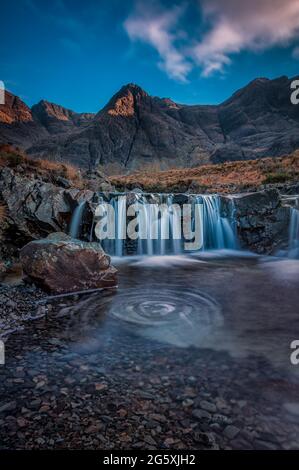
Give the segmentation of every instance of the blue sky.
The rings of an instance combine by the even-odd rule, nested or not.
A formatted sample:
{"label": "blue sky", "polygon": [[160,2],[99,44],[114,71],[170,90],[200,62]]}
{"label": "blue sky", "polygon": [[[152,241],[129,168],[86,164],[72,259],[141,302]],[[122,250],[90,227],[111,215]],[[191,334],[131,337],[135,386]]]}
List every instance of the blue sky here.
{"label": "blue sky", "polygon": [[134,0],[79,0],[17,0],[13,2],[1,2],[0,55],[0,76],[7,88],[31,105],[43,98],[77,111],[97,112],[122,85],[131,82],[137,83],[152,95],[171,98],[175,101],[189,104],[218,103],[226,99],[237,89],[257,77],[296,76],[299,70],[299,0],[208,0],[181,1],[153,0],[142,1]]}

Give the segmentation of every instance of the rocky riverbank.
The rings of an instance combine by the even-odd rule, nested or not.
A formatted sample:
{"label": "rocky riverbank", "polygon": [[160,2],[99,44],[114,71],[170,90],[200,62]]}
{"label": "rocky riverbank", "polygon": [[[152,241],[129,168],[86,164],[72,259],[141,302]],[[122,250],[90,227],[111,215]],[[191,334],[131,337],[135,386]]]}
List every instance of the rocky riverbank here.
{"label": "rocky riverbank", "polygon": [[225,207],[233,201],[234,209],[234,216],[236,220],[238,238],[240,243],[240,247],[261,254],[274,254],[282,247],[286,248],[288,243],[290,216],[290,209],[277,189],[270,189],[252,193],[235,195],[231,198],[227,198],[223,197],[223,215],[227,214]]}
{"label": "rocky riverbank", "polygon": [[[82,235],[89,239],[93,216],[93,202],[98,201],[98,192],[110,193],[114,187],[100,175],[95,174],[85,175],[76,172],[74,168],[52,162],[36,161],[8,150],[1,156],[0,163],[0,260],[6,262],[12,259],[18,259],[19,251],[26,243],[43,238],[54,232],[68,232],[72,215],[75,209],[83,199],[87,203],[84,209]],[[227,207],[232,199],[235,205],[235,214],[239,239],[241,248],[248,249],[258,253],[273,254],[278,248],[286,246],[288,236],[289,210],[283,195],[299,193],[299,189],[295,172],[287,174],[294,179],[283,183],[278,179],[276,183],[260,187],[252,186],[242,187],[242,193],[239,186],[226,187],[231,190],[231,195],[223,194],[222,215],[227,216]],[[297,154],[292,157],[274,160],[268,159],[251,162],[238,162],[186,170],[186,172],[199,172],[201,178],[206,178],[213,184],[216,175],[220,183],[223,173],[228,182],[232,178],[243,178],[250,166],[251,176],[258,171],[262,174],[281,167],[289,169],[287,161],[298,161]],[[194,193],[207,192],[202,188],[193,186],[185,189]],[[184,170],[173,170],[174,178],[182,177],[181,182],[185,181],[181,174]],[[181,192],[177,192],[176,200],[186,200],[186,195]],[[134,190],[130,198],[134,200]],[[217,185],[209,188],[214,191]],[[166,187],[171,191],[171,185]],[[114,184],[118,181],[111,179]],[[182,187],[175,189],[182,191]]]}
{"label": "rocky riverbank", "polygon": [[[40,290],[27,284],[12,285],[4,274],[6,285],[0,286],[0,326],[5,338],[6,366],[0,369],[0,449],[7,449],[222,449],[298,449],[298,383],[276,368],[262,356],[235,357],[223,351],[192,347],[182,348],[153,341],[128,331],[123,322],[105,314],[106,296],[114,295],[108,292],[89,297],[87,303],[81,295],[73,295],[69,298],[50,299]],[[87,189],[63,188],[52,183],[22,176],[13,169],[4,169],[0,176],[0,189],[7,211],[1,232],[4,260],[17,258],[24,242],[31,242],[58,230],[67,230],[73,209],[83,197],[87,201],[84,222],[89,228],[91,220],[91,204],[96,192]],[[288,208],[277,188],[233,197],[238,232],[244,247],[263,252],[271,252],[287,240]],[[183,303],[186,286],[191,286],[195,279],[200,279],[200,288],[214,294],[217,282],[224,290],[224,311],[228,310],[227,298],[235,302],[239,317],[245,307],[238,293],[256,291],[256,285],[250,290],[247,265],[233,279],[232,260],[225,261],[222,268],[224,278],[204,261],[199,263],[202,273],[190,273],[189,282],[186,277],[194,259],[179,274],[177,266],[170,285],[183,282],[184,289],[179,296]],[[140,281],[142,293],[137,305],[144,302],[144,286],[148,286],[157,275],[155,265],[148,279],[144,267],[137,273],[129,266],[124,274],[126,295]],[[220,207],[224,217],[232,198],[224,196]],[[160,276],[170,282],[169,269]],[[245,283],[237,290],[237,282],[243,277]],[[163,293],[165,288],[159,280],[158,292]],[[236,288],[231,297],[226,290]],[[131,308],[130,297],[125,306]],[[150,289],[150,302],[154,296]],[[87,306],[92,306],[91,315]]]}
{"label": "rocky riverbank", "polygon": [[13,333],[22,330],[28,322],[39,319],[45,315],[48,310],[44,306],[39,304],[39,302],[46,297],[45,293],[41,290],[32,285],[30,286],[19,283],[19,285],[12,285],[8,283],[0,286],[0,338],[5,339]]}
{"label": "rocky riverbank", "polygon": [[[5,215],[0,229],[1,249],[2,259],[17,258],[20,250],[25,244],[33,240],[43,238],[54,232],[68,232],[72,214],[76,206],[83,200],[87,202],[84,213],[84,229],[88,237],[91,229],[93,215],[92,210],[92,201],[98,201],[98,192],[86,189],[82,190],[74,188],[66,189],[48,182],[43,182],[38,179],[21,176],[12,169],[2,169],[0,173],[0,196],[5,206]],[[260,253],[273,253],[282,246],[287,245],[289,217],[289,210],[281,194],[290,194],[298,189],[296,185],[288,185],[279,189],[268,189],[252,193],[241,193],[232,197],[223,195],[222,213],[225,217],[228,205],[232,199],[235,206],[235,214],[241,247]],[[179,193],[176,200],[180,199]],[[181,194],[185,201],[185,196]]]}
{"label": "rocky riverbank", "polygon": [[[45,316],[27,324],[26,330],[10,336],[6,344],[6,366],[0,368],[0,449],[7,449],[245,449],[297,449],[299,432],[298,417],[298,382],[291,380],[287,373],[274,367],[265,357],[254,354],[243,357],[233,357],[225,351],[192,347],[184,348],[153,341],[137,334],[136,325],[131,328],[110,315],[106,318],[100,307],[107,301],[102,292],[89,298],[78,296],[59,299],[46,299],[41,303]],[[223,289],[223,277],[230,280],[232,273],[225,263],[222,268],[216,267],[209,280]],[[248,283],[248,266],[241,266],[234,279],[242,279]],[[22,287],[10,290],[11,296],[23,295]],[[207,267],[200,263],[201,268],[207,281]]]}

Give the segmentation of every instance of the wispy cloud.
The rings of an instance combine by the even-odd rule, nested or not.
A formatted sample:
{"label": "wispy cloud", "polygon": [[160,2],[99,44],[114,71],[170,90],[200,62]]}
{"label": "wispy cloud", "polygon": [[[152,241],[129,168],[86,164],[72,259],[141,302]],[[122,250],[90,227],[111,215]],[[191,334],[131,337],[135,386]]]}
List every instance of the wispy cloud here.
{"label": "wispy cloud", "polygon": [[[232,0],[198,0],[198,6],[202,13],[198,17],[198,26],[205,32],[201,38],[192,37],[187,33],[189,28],[185,27],[186,40],[184,45],[180,44],[178,29],[183,30],[182,7],[177,6],[170,8],[163,7],[155,8],[137,5],[136,9],[133,13],[125,22],[125,29],[131,39],[145,42],[153,46],[159,54],[161,59],[160,65],[168,74],[172,78],[182,81],[186,81],[189,73],[195,66],[200,67],[203,76],[208,76],[216,72],[223,72],[228,65],[232,62],[234,55],[243,51],[261,51],[277,46],[285,46],[299,36],[299,0],[252,0],[248,1]],[[298,51],[295,47],[293,57],[298,58]]]}
{"label": "wispy cloud", "polygon": [[159,66],[166,71],[171,78],[184,82],[188,74],[192,67],[190,63],[184,55],[176,46],[176,41],[181,37],[179,33],[173,32],[182,13],[183,7],[175,7],[169,10],[156,11],[152,4],[150,9],[139,3],[135,12],[125,21],[124,26],[130,38],[134,41],[138,40],[149,44],[155,48],[159,54],[160,58]]}
{"label": "wispy cloud", "polygon": [[250,51],[264,50],[279,45],[285,45],[299,33],[299,0],[253,0],[241,2],[240,0],[202,0],[201,4],[205,20],[209,23],[210,27],[207,33],[197,45],[193,48],[192,53],[195,62],[203,68],[203,75],[207,76],[216,71],[222,71],[225,65],[231,63],[231,55],[245,50]]}

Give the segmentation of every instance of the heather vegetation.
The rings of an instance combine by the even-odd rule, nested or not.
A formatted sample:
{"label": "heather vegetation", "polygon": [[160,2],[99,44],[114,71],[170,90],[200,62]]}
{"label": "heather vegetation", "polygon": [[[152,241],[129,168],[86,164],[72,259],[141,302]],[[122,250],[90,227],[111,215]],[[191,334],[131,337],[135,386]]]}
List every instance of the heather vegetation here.
{"label": "heather vegetation", "polygon": [[299,181],[299,152],[298,150],[291,154],[281,157],[243,161],[229,162],[213,165],[205,165],[193,168],[183,169],[173,169],[165,171],[157,171],[156,167],[149,171],[139,171],[123,176],[110,176],[110,183],[120,190],[129,190],[137,187],[149,192],[185,192],[204,193],[215,192],[226,193],[250,191],[262,188],[265,185],[292,183]]}
{"label": "heather vegetation", "polygon": [[83,178],[79,168],[69,164],[52,161],[45,159],[38,159],[27,156],[23,151],[14,148],[9,145],[2,145],[0,148],[0,169],[6,167],[14,169],[19,172],[29,176],[30,175],[41,178],[45,181],[56,183],[58,178],[64,178],[70,181],[74,186],[81,187],[83,186]]}

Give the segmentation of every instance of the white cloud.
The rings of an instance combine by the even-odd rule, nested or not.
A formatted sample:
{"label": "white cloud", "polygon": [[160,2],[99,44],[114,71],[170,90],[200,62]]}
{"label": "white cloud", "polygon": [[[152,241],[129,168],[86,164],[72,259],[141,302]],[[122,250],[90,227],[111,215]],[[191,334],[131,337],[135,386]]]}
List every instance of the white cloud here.
{"label": "white cloud", "polygon": [[[243,51],[252,51],[265,50],[278,45],[283,46],[288,45],[291,41],[299,36],[299,0],[197,0],[202,11],[201,24],[204,28],[205,33],[200,39],[188,36],[186,30],[186,41],[189,45],[184,44],[184,49],[179,43],[180,34],[176,29],[182,17],[183,8],[177,6],[173,8],[154,10],[146,4],[137,4],[136,10],[125,22],[124,26],[131,39],[145,42],[153,46],[159,54],[161,59],[160,65],[168,74],[172,78],[185,82],[189,73],[195,65],[200,67],[203,76],[208,76],[216,72],[223,72],[226,66],[230,64],[234,55]],[[299,59],[299,48],[294,48],[293,57]]]}
{"label": "white cloud", "polygon": [[253,0],[242,2],[238,0],[202,0],[201,4],[205,22],[209,23],[209,30],[197,45],[192,48],[192,55],[196,63],[202,67],[203,75],[207,76],[216,70],[221,71],[231,60],[230,55],[246,50],[252,51],[263,50],[278,45],[285,45],[299,33],[299,0]]}
{"label": "white cloud", "polygon": [[159,66],[166,71],[171,78],[184,82],[192,66],[188,60],[184,55],[175,45],[178,38],[179,34],[172,32],[177,23],[182,13],[182,8],[176,7],[166,11],[156,11],[152,9],[146,9],[140,3],[134,14],[125,21],[124,26],[131,40],[139,40],[147,43],[153,46],[157,51],[161,59]]}

